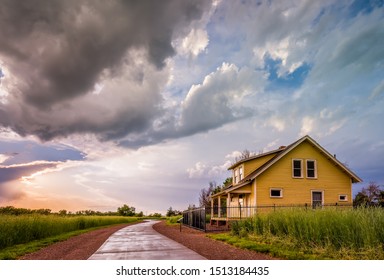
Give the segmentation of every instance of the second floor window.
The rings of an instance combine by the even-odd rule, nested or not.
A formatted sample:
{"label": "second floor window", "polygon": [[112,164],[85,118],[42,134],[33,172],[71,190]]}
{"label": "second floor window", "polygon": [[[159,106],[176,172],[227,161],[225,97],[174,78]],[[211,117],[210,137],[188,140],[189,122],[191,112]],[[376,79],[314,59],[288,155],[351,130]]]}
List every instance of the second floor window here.
{"label": "second floor window", "polygon": [[302,175],[302,160],[293,160],[293,177],[296,178],[300,178],[304,177]]}
{"label": "second floor window", "polygon": [[243,178],[243,168],[242,166],[240,167],[235,169],[234,172],[234,183],[236,184],[240,182]]}
{"label": "second floor window", "polygon": [[317,177],[316,172],[316,164],[315,160],[307,160],[306,162],[307,178],[315,178]]}

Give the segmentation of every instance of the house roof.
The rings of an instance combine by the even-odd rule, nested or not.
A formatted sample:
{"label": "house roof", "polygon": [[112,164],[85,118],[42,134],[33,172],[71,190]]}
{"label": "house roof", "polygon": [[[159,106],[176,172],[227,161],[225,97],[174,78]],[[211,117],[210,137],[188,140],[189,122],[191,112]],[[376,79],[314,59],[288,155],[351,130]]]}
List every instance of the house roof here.
{"label": "house roof", "polygon": [[269,168],[287,154],[298,146],[305,141],[307,141],[313,146],[319,150],[322,154],[351,177],[353,183],[362,182],[362,179],[360,178],[353,172],[338,160],[314,140],[310,136],[306,135],[288,146],[279,148],[279,149],[242,160],[232,165],[229,169],[233,169],[240,164],[251,160],[275,153],[275,155],[269,160],[251,173],[243,179],[236,185],[232,185],[222,191],[221,193],[227,193],[234,190],[249,184],[257,177]]}
{"label": "house roof", "polygon": [[286,148],[287,147],[283,146],[278,149],[264,153],[259,154],[257,155],[251,156],[247,158],[242,159],[231,165],[228,169],[229,170],[236,168],[236,167],[245,162],[250,161],[255,159],[264,157],[265,156],[280,152]]}

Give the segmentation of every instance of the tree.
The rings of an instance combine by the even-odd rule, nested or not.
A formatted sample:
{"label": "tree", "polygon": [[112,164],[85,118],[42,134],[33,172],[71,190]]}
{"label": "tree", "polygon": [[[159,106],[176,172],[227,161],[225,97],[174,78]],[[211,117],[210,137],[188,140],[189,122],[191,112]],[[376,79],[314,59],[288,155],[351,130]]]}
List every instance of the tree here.
{"label": "tree", "polygon": [[222,191],[223,187],[219,185],[214,181],[210,181],[212,182],[209,182],[209,186],[206,188],[201,189],[199,196],[199,201],[200,207],[211,207],[211,204],[210,195],[215,194],[221,191]]}
{"label": "tree", "polygon": [[384,206],[384,191],[379,188],[381,187],[374,182],[370,182],[368,186],[364,188],[359,192],[357,194],[353,202],[354,206]]}
{"label": "tree", "polygon": [[247,159],[254,155],[255,154],[251,152],[247,149],[245,149],[241,152],[240,156],[235,157],[234,162],[235,160],[235,163],[240,161],[244,159]]}
{"label": "tree", "polygon": [[167,211],[166,216],[168,217],[180,215],[182,214],[182,212],[177,210],[172,209],[172,207],[170,207]]}
{"label": "tree", "polygon": [[67,211],[68,210],[63,209],[59,211],[58,214],[62,216],[64,216],[68,214]]}
{"label": "tree", "polygon": [[227,177],[223,183],[223,186],[224,188],[227,187],[232,184],[233,178],[232,177],[228,177],[228,179]]}
{"label": "tree", "polygon": [[169,217],[176,215],[174,213],[174,211],[171,206],[167,211],[166,216]]}
{"label": "tree", "polygon": [[135,214],[135,209],[134,207],[130,207],[126,204],[122,205],[124,206],[118,208],[117,210],[120,215],[123,216],[134,216]]}
{"label": "tree", "polygon": [[215,181],[211,181],[210,183],[209,181],[209,186],[206,188],[201,189],[199,196],[199,201],[200,207],[209,207],[210,205],[210,199],[209,197],[215,190],[218,187]]}

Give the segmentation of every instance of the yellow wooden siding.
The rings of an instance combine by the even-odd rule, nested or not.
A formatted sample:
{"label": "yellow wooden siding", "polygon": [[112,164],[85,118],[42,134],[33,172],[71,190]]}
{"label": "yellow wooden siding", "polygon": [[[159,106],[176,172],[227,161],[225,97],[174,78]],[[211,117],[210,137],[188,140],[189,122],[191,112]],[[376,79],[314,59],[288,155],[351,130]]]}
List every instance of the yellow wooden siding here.
{"label": "yellow wooden siding", "polygon": [[[229,206],[238,206],[238,196],[242,194],[242,195],[247,197],[247,203],[244,205],[249,206],[250,206],[254,205],[250,202],[249,198],[252,192],[252,188],[251,184],[249,184],[237,189],[230,192],[231,194],[231,198],[233,198],[231,202],[236,202],[234,205],[233,203]],[[223,197],[227,197],[227,195],[223,195]]]}
{"label": "yellow wooden siding", "polygon": [[262,157],[251,160],[247,162],[243,163],[244,177],[248,176],[251,173],[264,164],[268,161],[275,156],[275,154],[271,154]]}
{"label": "yellow wooden siding", "polygon": [[[352,202],[351,178],[317,149],[305,141],[300,145],[286,155],[264,172],[256,178],[257,190],[256,196],[257,198],[257,206],[276,204],[281,205],[312,203],[311,190],[323,191],[323,200],[324,204],[343,204]],[[302,170],[303,178],[292,178],[292,159],[303,159]],[[316,167],[317,179],[312,179],[306,178],[306,159],[316,160]],[[270,188],[281,188],[283,191],[283,198],[270,198]],[[344,202],[339,201],[339,195],[348,195],[348,201]]]}

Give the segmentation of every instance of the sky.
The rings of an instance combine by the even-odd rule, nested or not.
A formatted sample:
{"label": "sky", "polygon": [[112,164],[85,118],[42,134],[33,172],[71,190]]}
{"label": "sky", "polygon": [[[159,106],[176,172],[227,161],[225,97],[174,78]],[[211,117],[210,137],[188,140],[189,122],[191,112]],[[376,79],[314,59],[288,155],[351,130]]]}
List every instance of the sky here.
{"label": "sky", "polygon": [[0,0],[0,206],[75,210],[114,211],[125,203],[145,213],[165,213],[168,208],[182,210],[193,204],[197,205],[200,191],[214,181],[220,185],[231,174],[227,169],[245,148],[254,153],[266,152],[291,143],[308,134],[365,181],[352,187],[355,194],[370,182],[384,185],[384,15],[383,0],[353,0],[209,1],[204,0],[188,1],[169,0],[159,1],[138,1],[36,0],[26,1]]}

